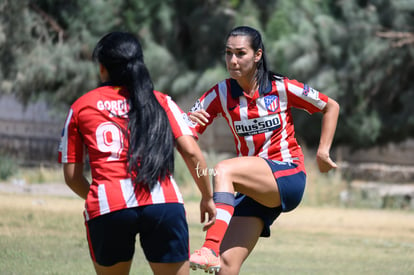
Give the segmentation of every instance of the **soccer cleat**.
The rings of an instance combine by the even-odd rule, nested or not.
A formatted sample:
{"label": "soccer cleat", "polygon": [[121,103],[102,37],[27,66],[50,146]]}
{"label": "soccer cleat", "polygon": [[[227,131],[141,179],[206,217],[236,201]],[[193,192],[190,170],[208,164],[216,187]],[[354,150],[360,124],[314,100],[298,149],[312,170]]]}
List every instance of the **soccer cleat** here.
{"label": "soccer cleat", "polygon": [[204,247],[203,246],[200,250],[196,250],[190,257],[190,267],[194,270],[198,269],[196,268],[203,269],[207,274],[207,272],[211,273],[220,271],[220,256],[216,256],[215,252],[208,248]]}

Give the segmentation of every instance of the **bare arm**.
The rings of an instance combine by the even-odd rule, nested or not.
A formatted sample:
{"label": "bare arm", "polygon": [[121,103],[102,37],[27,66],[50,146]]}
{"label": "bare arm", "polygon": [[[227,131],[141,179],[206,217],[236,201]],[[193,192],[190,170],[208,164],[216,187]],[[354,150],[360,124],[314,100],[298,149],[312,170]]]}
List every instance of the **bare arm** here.
{"label": "bare arm", "polygon": [[212,189],[208,173],[201,173],[202,169],[207,169],[207,165],[203,155],[197,143],[192,136],[182,136],[177,139],[177,150],[179,151],[185,162],[202,195],[200,206],[201,222],[203,223],[205,220],[205,215],[208,214],[208,220],[204,226],[202,230],[207,230],[210,226],[214,224],[216,215],[216,211],[214,202],[212,198]]}
{"label": "bare arm", "polygon": [[316,157],[318,165],[320,172],[327,172],[332,169],[337,168],[337,164],[331,160],[329,152],[334,136],[336,128],[340,108],[338,103],[334,99],[329,98],[327,104],[323,110],[322,126],[319,146]]}
{"label": "bare arm", "polygon": [[90,185],[88,181],[84,176],[83,174],[83,170],[84,164],[82,163],[65,163],[63,166],[64,177],[66,183],[71,189],[73,191],[82,198],[86,200]]}

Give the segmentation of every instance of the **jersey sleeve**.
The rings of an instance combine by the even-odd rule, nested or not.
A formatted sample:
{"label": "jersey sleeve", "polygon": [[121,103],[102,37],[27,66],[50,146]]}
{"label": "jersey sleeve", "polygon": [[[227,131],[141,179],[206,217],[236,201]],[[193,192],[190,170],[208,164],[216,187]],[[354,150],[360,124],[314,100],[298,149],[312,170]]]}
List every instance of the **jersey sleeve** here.
{"label": "jersey sleeve", "polygon": [[85,147],[78,127],[76,115],[71,107],[67,116],[62,132],[58,153],[58,163],[80,163],[84,162],[86,152]]}
{"label": "jersey sleeve", "polygon": [[306,84],[301,83],[295,80],[285,79],[285,83],[289,100],[292,107],[303,109],[311,114],[322,111],[325,107],[328,101],[328,96],[319,92]]}
{"label": "jersey sleeve", "polygon": [[213,121],[214,119],[222,113],[221,105],[219,96],[217,90],[218,90],[218,86],[216,85],[208,91],[201,96],[195,103],[191,109],[189,113],[203,109],[204,110],[210,115],[209,120],[209,122],[204,125],[205,126],[199,124],[195,124],[195,128],[198,133],[202,134],[206,129]]}
{"label": "jersey sleeve", "polygon": [[161,93],[155,91],[155,94],[162,107],[164,108],[168,117],[173,133],[175,139],[181,136],[190,135],[198,139],[197,133],[195,129],[195,124],[190,120],[185,112],[173,101],[171,97]]}

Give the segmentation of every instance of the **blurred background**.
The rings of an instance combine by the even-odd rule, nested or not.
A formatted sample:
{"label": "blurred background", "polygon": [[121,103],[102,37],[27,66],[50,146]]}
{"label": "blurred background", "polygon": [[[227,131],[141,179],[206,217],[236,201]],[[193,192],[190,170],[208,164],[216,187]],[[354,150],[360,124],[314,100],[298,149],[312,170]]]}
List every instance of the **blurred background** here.
{"label": "blurred background", "polygon": [[[217,82],[228,77],[224,61],[224,40],[228,32],[237,25],[250,25],[262,33],[271,70],[305,83],[337,100],[342,106],[332,153],[341,168],[327,175],[318,174],[314,161],[320,133],[320,115],[310,116],[302,111],[294,111],[297,137],[305,151],[309,177],[307,203],[384,208],[414,209],[414,0],[232,0],[228,1],[220,0],[93,0],[89,1],[75,0],[0,0],[0,182],[5,186],[34,190],[32,184],[53,182],[63,184],[60,167],[56,162],[60,134],[68,108],[75,99],[98,85],[98,69],[91,59],[93,48],[100,37],[113,30],[128,31],[137,35],[143,44],[145,60],[154,82],[155,89],[168,94],[185,110],[189,109],[198,97]],[[223,121],[218,121],[200,139],[200,145],[206,153],[212,168],[218,160],[234,155],[233,140]],[[191,195],[196,190],[178,157],[176,178]]]}

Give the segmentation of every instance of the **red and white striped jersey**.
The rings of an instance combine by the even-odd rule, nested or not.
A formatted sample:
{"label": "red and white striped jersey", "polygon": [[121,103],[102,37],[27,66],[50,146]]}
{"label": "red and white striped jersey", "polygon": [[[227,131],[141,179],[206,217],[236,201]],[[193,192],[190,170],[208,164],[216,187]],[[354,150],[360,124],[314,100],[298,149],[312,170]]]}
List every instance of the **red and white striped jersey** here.
{"label": "red and white striped jersey", "polygon": [[[66,119],[59,148],[59,163],[83,163],[87,153],[91,169],[92,179],[90,189],[85,204],[85,216],[86,220],[114,211],[126,208],[159,203],[183,203],[183,199],[177,185],[172,176],[155,185],[152,191],[145,187],[139,186],[135,190],[127,170],[128,137],[127,132],[128,92],[119,87],[109,86],[103,86],[89,92],[78,99],[71,107]],[[166,112],[170,122],[175,138],[185,135],[191,135],[196,137],[196,132],[186,124],[186,115],[173,101],[170,97],[154,90],[157,99]]]}
{"label": "red and white striped jersey", "polygon": [[276,77],[268,86],[265,91],[257,90],[253,97],[246,94],[234,79],[227,79],[217,84],[208,91],[196,102],[191,111],[202,109],[206,110],[210,115],[209,123],[204,126],[197,124],[196,129],[198,133],[203,133],[207,126],[211,124],[214,118],[221,116],[225,118],[233,135],[238,156],[257,156],[278,161],[299,163],[303,167],[303,153],[295,138],[295,133],[291,111],[291,107],[303,109],[311,113],[319,112],[324,108],[328,100],[327,96],[300,82],[283,77]]}

